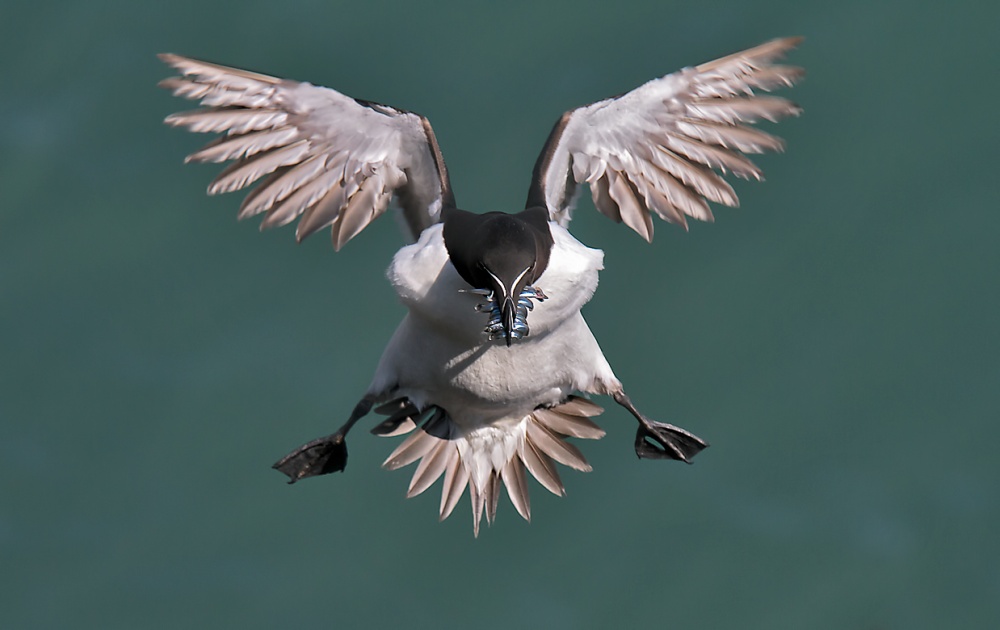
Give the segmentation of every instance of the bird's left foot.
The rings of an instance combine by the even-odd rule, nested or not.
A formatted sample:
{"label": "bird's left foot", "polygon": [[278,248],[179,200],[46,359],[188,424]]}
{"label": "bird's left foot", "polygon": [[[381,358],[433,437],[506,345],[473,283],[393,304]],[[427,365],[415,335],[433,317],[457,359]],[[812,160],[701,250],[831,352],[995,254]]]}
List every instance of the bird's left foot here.
{"label": "bird's left foot", "polygon": [[681,428],[668,424],[645,419],[645,421],[640,420],[640,425],[637,431],[635,443],[635,450],[638,458],[657,459],[672,459],[691,463],[691,459],[709,445],[705,441],[693,434]]}
{"label": "bird's left foot", "polygon": [[635,450],[638,457],[648,459],[672,459],[691,463],[691,459],[709,445],[704,440],[689,432],[676,426],[651,420],[638,411],[623,390],[612,394],[615,401],[627,409],[639,422],[635,443]]}

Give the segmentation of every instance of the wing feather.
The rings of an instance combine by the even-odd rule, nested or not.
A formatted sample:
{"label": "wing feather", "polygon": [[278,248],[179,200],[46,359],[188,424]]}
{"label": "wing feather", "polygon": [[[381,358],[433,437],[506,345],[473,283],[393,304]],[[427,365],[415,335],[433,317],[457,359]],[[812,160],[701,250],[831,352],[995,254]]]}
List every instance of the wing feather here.
{"label": "wing feather", "polygon": [[238,216],[240,220],[271,210],[278,203],[312,182],[322,174],[330,176],[336,182],[342,178],[343,168],[343,158],[337,163],[333,161],[342,154],[335,156],[326,156],[318,155],[288,167],[284,167],[273,174],[274,179],[269,178],[262,182],[248,194],[241,205]]}
{"label": "wing feather", "polygon": [[299,241],[323,227],[332,226],[333,245],[339,249],[386,210],[394,196],[399,199],[411,241],[416,239],[421,231],[439,220],[441,207],[455,205],[446,167],[429,122],[417,114],[375,103],[353,99],[331,89],[286,80],[165,53],[159,57],[182,75],[162,80],[160,85],[181,97],[198,101],[202,108],[170,115],[164,122],[200,133],[218,133],[222,136],[187,157],[187,162],[233,162],[211,182],[208,192],[213,195],[241,190],[264,179],[244,200],[239,213],[240,219],[266,212],[261,229],[285,225],[303,216],[295,235]]}
{"label": "wing feather", "polygon": [[300,163],[309,151],[308,141],[304,140],[299,141],[235,162],[223,170],[210,184],[207,191],[209,195],[213,195],[231,192],[241,189],[282,167]]}
{"label": "wing feather", "polygon": [[292,127],[280,127],[275,129],[252,132],[231,136],[223,136],[211,142],[201,149],[185,158],[185,162],[207,162],[218,163],[252,156],[261,152],[285,145],[294,139],[298,132]]}
{"label": "wing feather", "polygon": [[327,193],[323,199],[306,210],[296,228],[296,239],[300,242],[313,233],[333,224],[337,219],[347,200],[347,194],[342,181],[338,181]]}
{"label": "wing feather", "polygon": [[653,236],[652,214],[685,227],[688,217],[704,221],[714,220],[708,201],[734,207],[739,203],[732,186],[721,176],[730,173],[740,178],[762,180],[762,172],[744,155],[784,150],[782,139],[749,125],[765,120],[772,122],[801,113],[801,108],[784,98],[754,93],[791,86],[805,74],[801,68],[773,63],[799,44],[802,38],[784,38],[656,79],[625,94],[566,112],[555,125],[536,163],[526,206],[547,208],[550,218],[565,226],[570,221],[576,184],[589,183],[595,207],[616,222],[623,222],[647,241]]}

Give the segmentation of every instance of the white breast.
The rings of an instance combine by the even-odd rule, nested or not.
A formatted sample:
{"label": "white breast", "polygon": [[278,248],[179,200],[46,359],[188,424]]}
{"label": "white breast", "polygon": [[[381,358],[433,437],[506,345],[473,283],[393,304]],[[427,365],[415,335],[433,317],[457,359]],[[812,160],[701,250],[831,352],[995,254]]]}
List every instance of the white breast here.
{"label": "white breast", "polygon": [[449,262],[440,223],[424,231],[417,243],[399,250],[388,271],[388,277],[409,311],[385,350],[369,392],[380,396],[394,390],[420,406],[434,404],[445,408],[456,423],[475,426],[509,419],[518,421],[540,404],[557,404],[573,391],[600,391],[615,378],[579,311],[595,292],[604,252],[584,246],[559,225],[550,224],[554,242],[548,267],[535,284],[550,298],[536,305],[526,318],[531,334],[508,348],[501,340],[489,341],[483,331],[488,316],[475,310],[482,297],[462,291],[470,289]]}

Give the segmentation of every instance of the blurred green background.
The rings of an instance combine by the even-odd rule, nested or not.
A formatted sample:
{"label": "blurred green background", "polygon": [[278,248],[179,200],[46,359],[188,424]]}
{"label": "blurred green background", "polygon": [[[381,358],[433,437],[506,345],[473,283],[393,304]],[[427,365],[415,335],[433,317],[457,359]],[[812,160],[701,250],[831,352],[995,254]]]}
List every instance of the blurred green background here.
{"label": "blurred green background", "polygon": [[[998,270],[998,5],[994,2],[368,2],[9,2],[0,9],[0,559],[0,628],[435,627],[1000,628],[1000,527]],[[607,251],[602,286],[584,313],[638,407],[712,441],[693,466],[636,460],[631,448],[635,421],[615,407],[602,416],[606,439],[582,445],[595,471],[564,474],[569,496],[558,500],[533,483],[533,523],[522,522],[504,497],[497,523],[473,540],[467,498],[446,523],[436,523],[437,491],[405,501],[408,474],[378,468],[394,441],[354,434],[347,473],[288,487],[269,465],[286,451],[339,425],[359,397],[403,311],[382,274],[401,240],[393,221],[379,222],[336,255],[321,235],[296,248],[291,228],[259,235],[253,222],[235,223],[240,196],[205,197],[215,167],[182,165],[182,158],[207,139],[164,127],[162,117],[190,105],[155,87],[169,73],[154,53],[169,51],[311,82],[422,113],[431,119],[449,164],[460,206],[479,211],[521,209],[531,168],[552,124],[564,110],[629,89],[651,78],[779,36],[807,36],[790,61],[808,68],[807,80],[789,93],[806,113],[775,128],[788,142],[787,154],[761,157],[767,183],[737,183],[742,209],[717,209],[717,222],[683,231],[659,223],[652,247],[582,204],[572,227],[580,240]]]}

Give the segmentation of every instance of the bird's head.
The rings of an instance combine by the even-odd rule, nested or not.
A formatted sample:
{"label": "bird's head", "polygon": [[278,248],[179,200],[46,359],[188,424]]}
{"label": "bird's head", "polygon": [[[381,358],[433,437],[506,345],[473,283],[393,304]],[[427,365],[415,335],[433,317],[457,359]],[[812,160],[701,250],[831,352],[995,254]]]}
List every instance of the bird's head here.
{"label": "bird's head", "polygon": [[513,215],[496,212],[478,215],[458,210],[445,214],[444,237],[451,261],[460,275],[476,292],[488,298],[477,307],[490,315],[485,331],[491,339],[502,337],[509,348],[513,341],[528,335],[527,314],[533,307],[533,300],[541,301],[546,296],[532,284],[542,275],[548,263],[552,241],[547,222],[547,214],[539,209],[526,211]]}

